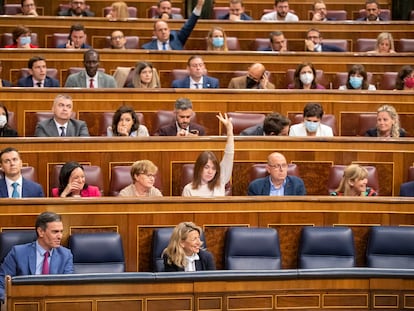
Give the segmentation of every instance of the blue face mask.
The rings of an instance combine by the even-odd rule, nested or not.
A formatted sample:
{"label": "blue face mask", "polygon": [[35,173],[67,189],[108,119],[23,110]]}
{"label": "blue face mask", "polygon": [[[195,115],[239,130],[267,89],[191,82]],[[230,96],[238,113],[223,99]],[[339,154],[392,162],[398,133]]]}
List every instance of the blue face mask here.
{"label": "blue face mask", "polygon": [[360,89],[362,85],[363,79],[362,77],[352,76],[351,76],[349,80],[349,82],[352,87],[352,88],[356,89]]}
{"label": "blue face mask", "polygon": [[224,44],[224,38],[222,37],[216,37],[212,38],[212,43],[214,47],[219,48],[217,47],[222,47]]}
{"label": "blue face mask", "polygon": [[319,126],[320,122],[314,122],[305,120],[304,123],[305,127],[308,132],[316,132]]}
{"label": "blue face mask", "polygon": [[31,37],[29,36],[24,36],[26,37],[21,37],[20,40],[20,44],[22,45],[26,45],[31,43]]}

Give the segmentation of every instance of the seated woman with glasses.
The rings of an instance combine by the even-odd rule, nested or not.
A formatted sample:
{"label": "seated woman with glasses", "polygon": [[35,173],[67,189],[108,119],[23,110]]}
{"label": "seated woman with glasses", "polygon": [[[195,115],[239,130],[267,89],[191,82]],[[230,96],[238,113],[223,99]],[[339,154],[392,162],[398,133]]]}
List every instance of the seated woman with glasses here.
{"label": "seated woman with glasses", "polygon": [[163,255],[165,272],[169,272],[182,271],[189,272],[209,270],[215,270],[215,263],[213,255],[208,251],[202,247],[203,243],[200,237],[202,233],[202,229],[191,222],[182,222],[175,227],[172,234],[167,248],[163,251]]}
{"label": "seated woman with glasses", "polygon": [[120,191],[119,196],[134,197],[150,197],[163,196],[160,190],[154,187],[155,180],[158,169],[156,165],[152,162],[148,160],[141,160],[136,162],[131,166],[131,170],[130,172],[133,183],[129,185]]}
{"label": "seated woman with glasses", "polygon": [[337,190],[331,193],[330,195],[335,196],[377,196],[377,192],[373,189],[367,186],[368,180],[368,171],[363,167],[359,165],[355,164],[351,164],[345,168],[344,172],[343,177]]}

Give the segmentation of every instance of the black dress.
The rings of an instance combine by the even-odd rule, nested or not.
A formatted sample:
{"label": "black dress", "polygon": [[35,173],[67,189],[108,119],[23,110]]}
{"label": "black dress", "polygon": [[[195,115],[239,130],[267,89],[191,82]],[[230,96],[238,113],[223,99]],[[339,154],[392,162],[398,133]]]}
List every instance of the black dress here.
{"label": "black dress", "polygon": [[[195,261],[195,263],[196,271],[215,270],[215,264],[213,255],[208,251],[206,250],[200,250],[198,254],[200,259]],[[169,264],[168,261],[168,257],[165,253],[163,257],[164,261],[164,264],[165,272],[169,272],[184,271],[184,267],[179,267],[174,264]]]}
{"label": "black dress", "polygon": [[18,135],[17,131],[16,130],[12,128],[7,125],[5,127],[1,128],[0,129],[0,137],[17,137]]}

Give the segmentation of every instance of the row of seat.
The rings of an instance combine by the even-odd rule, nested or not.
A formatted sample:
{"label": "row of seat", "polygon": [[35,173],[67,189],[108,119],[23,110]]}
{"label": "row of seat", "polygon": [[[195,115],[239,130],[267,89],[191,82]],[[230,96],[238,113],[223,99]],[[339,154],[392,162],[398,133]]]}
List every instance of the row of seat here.
{"label": "row of seat", "polygon": [[[224,270],[276,270],[282,268],[282,255],[280,249],[278,231],[272,228],[229,227],[227,231],[224,249]],[[334,268],[351,268],[356,266],[354,240],[352,230],[347,227],[320,227],[304,226],[301,233],[298,254],[298,269]],[[111,232],[99,233],[73,234],[69,236],[68,245],[73,255],[75,273],[116,273],[125,272],[125,260],[121,236],[117,233]],[[410,227],[379,226],[371,228],[366,253],[366,263],[369,268],[385,268],[414,269],[414,247],[412,243],[414,236],[414,229]],[[152,269],[155,273],[164,271],[162,252],[168,246],[173,227],[155,229],[153,233],[151,255]],[[7,231],[0,233],[0,261],[2,261],[13,245],[26,243],[36,240],[36,235],[33,229],[23,231]],[[204,243],[204,247],[207,247],[204,235],[200,236]]]}

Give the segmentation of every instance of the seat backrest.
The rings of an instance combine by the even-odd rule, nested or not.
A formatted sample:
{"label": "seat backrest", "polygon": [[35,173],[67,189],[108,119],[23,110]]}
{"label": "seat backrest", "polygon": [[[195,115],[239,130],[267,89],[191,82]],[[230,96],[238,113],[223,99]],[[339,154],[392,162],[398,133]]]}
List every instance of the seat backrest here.
{"label": "seat backrest", "polygon": [[219,19],[223,16],[225,16],[228,12],[229,14],[229,7],[226,7],[216,6],[214,7],[213,8],[213,18],[215,19]]}
{"label": "seat backrest", "polygon": [[[256,163],[258,164],[254,164],[250,167],[249,182],[249,183],[256,179],[265,177],[270,174],[267,171],[266,167],[266,163]],[[293,163],[289,163],[288,166],[287,175],[300,177],[299,173],[299,169],[297,165]]]}
{"label": "seat backrest", "polygon": [[332,19],[338,21],[347,20],[347,11],[345,10],[327,10],[326,16],[328,17],[326,18]]}
{"label": "seat backrest", "polygon": [[[83,165],[83,167],[85,175],[85,180],[88,185],[90,185],[98,187],[102,195],[103,195],[104,188],[103,181],[103,175],[100,166],[92,165]],[[53,169],[52,176],[50,184],[50,190],[59,186],[59,176],[61,169],[63,165],[55,165]]]}
{"label": "seat backrest", "polygon": [[231,118],[232,123],[233,125],[233,129],[234,135],[238,135],[245,129],[256,125],[263,124],[265,118],[265,114],[255,113],[246,113],[232,112],[228,112],[227,114],[229,118]]}
{"label": "seat backrest", "polygon": [[[334,136],[337,136],[338,134],[338,128],[335,115],[331,114],[325,114],[322,116],[321,123],[326,125],[332,128]],[[303,121],[303,114],[296,114],[294,117],[292,121],[292,125],[295,124],[302,123]]]}
{"label": "seat backrest", "polygon": [[[4,46],[13,44],[13,38],[12,33],[3,33],[2,44],[1,48],[2,47],[4,47]],[[37,33],[31,33],[31,44],[34,45],[38,45],[38,38]]]}
{"label": "seat backrest", "polygon": [[356,52],[365,52],[375,50],[376,40],[377,39],[363,38],[358,38],[356,42]]}
{"label": "seat backrest", "polygon": [[16,129],[17,129],[16,119],[15,114],[13,111],[8,111],[8,124],[11,128]]}
{"label": "seat backrest", "polygon": [[[115,113],[116,112],[103,112],[101,116],[99,133],[100,133],[101,136],[107,136],[107,128],[111,126],[112,126],[113,117]],[[136,112],[137,117],[139,121],[139,124],[144,125],[145,123],[144,117],[143,113],[139,112]]]}
{"label": "seat backrest", "polygon": [[227,45],[229,51],[239,51],[240,49],[240,45],[239,41],[237,37],[226,37],[226,41]]}
{"label": "seat backrest", "polygon": [[[286,88],[291,84],[295,83],[294,82],[294,75],[296,70],[294,69],[288,69],[286,73]],[[321,84],[325,86],[325,79],[323,70],[317,69],[316,72],[316,79],[317,83]]]}
{"label": "seat backrest", "polygon": [[185,78],[189,75],[189,73],[187,69],[173,69],[172,71],[171,69],[172,80],[181,80]]}
{"label": "seat backrest", "polygon": [[[24,178],[31,181],[37,182],[37,174],[35,168],[31,166],[23,166],[21,169],[21,173],[23,177]],[[0,170],[0,179],[3,179],[4,177],[4,172],[1,168]]]}
{"label": "seat backrest", "polygon": [[407,181],[414,181],[414,166],[410,166],[408,169],[408,176]]}
{"label": "seat backrest", "polygon": [[[48,76],[55,79],[59,80],[58,71],[56,68],[47,68],[46,72],[47,76]],[[21,68],[20,71],[20,77],[22,78],[27,77],[30,75],[29,68]]]}
{"label": "seat backrest", "polygon": [[[341,179],[342,181],[344,169],[348,166],[344,165],[335,165],[331,166],[328,178],[328,193],[330,193],[336,190],[339,186]],[[368,179],[367,186],[373,188],[378,194],[379,192],[379,182],[377,170],[375,166],[361,166],[367,169],[368,173]]]}
{"label": "seat backrest", "polygon": [[358,132],[357,130],[358,136],[365,136],[366,131],[371,128],[375,128],[376,126],[377,113],[360,113],[358,117]]}
{"label": "seat backrest", "polygon": [[412,21],[414,20],[414,11],[413,9],[410,13],[410,18],[409,16],[411,22]]}
{"label": "seat backrest", "polygon": [[[194,163],[187,163],[182,165],[182,169],[180,185],[180,192],[181,194],[184,188],[188,183],[192,182],[194,174]],[[225,186],[225,195],[227,196],[231,196],[232,194],[232,189],[231,182],[228,182]]]}
{"label": "seat backrest", "polygon": [[125,272],[125,263],[124,254],[121,236],[117,233],[113,232],[101,232],[97,233],[73,234],[69,236],[68,246],[71,250],[73,255],[74,272],[78,274],[85,273],[118,273]]}
{"label": "seat backrest", "polygon": [[13,230],[0,232],[0,264],[3,262],[4,258],[9,252],[14,245],[29,243],[35,241],[37,238],[36,231],[33,229],[27,230]]}
{"label": "seat backrest", "polygon": [[[126,49],[138,49],[139,47],[139,36],[125,36],[126,41],[125,46]],[[111,48],[111,37],[109,36],[108,35],[105,39],[105,48]]]}
{"label": "seat backrest", "polygon": [[302,228],[298,252],[298,268],[303,269],[334,268],[350,268],[355,266],[355,250],[352,229],[345,227],[317,227],[305,226]]}
{"label": "seat backrest", "polygon": [[[118,196],[120,191],[124,188],[132,183],[130,172],[131,170],[131,166],[113,166],[111,170],[110,186],[109,193],[110,196]],[[162,181],[161,174],[162,173],[158,172],[155,179],[154,186],[162,192]]]}
{"label": "seat backrest", "polygon": [[409,269],[414,269],[414,227],[376,226],[371,228],[367,245],[366,260],[367,258],[367,266],[371,268],[386,268]]}
{"label": "seat backrest", "polygon": [[22,13],[21,8],[21,4],[4,4],[3,9],[4,15],[13,15],[20,14]]}
{"label": "seat backrest", "polygon": [[[348,78],[348,72],[337,72],[335,75],[335,77],[332,85],[333,89],[338,89],[340,86],[345,85],[347,84]],[[368,84],[372,84],[373,75],[372,72],[367,72],[367,80]]]}
{"label": "seat backrest", "polygon": [[271,43],[269,38],[255,38],[251,43],[251,48],[249,48],[253,51],[259,51],[267,49],[271,47]]}
{"label": "seat backrest", "polygon": [[227,231],[224,249],[224,269],[229,270],[275,270],[281,268],[281,257],[278,233],[275,229],[270,228],[229,227]]}
{"label": "seat backrest", "polygon": [[[174,122],[175,118],[175,113],[174,111],[166,110],[159,110],[155,113],[153,123],[153,133],[150,134],[153,135],[158,135],[158,133],[159,129]],[[190,119],[192,123],[197,123],[197,119],[196,114],[194,111],[193,114]]]}
{"label": "seat backrest", "polygon": [[56,48],[60,45],[66,44],[68,41],[69,33],[53,33],[52,37],[53,47]]}
{"label": "seat backrest", "polygon": [[414,39],[409,39],[401,38],[403,39],[399,39],[398,44],[398,52],[414,52]]}
{"label": "seat backrest", "polygon": [[[153,231],[152,244],[151,254],[152,266],[152,272],[164,272],[164,261],[162,257],[163,250],[169,245],[170,238],[174,229],[173,227],[168,227],[164,228],[158,228]],[[200,238],[203,243],[203,248],[207,248],[204,234],[202,231]]]}
{"label": "seat backrest", "polygon": [[[390,21],[391,19],[391,11],[388,9],[381,9],[379,17],[380,16],[383,20],[384,21]],[[360,9],[359,12],[359,17],[362,18],[366,17],[366,10],[364,9]]]}
{"label": "seat backrest", "polygon": [[398,72],[384,72],[381,79],[379,87],[379,89],[384,90],[394,90],[396,87],[396,79],[397,81]]}
{"label": "seat backrest", "polygon": [[330,45],[335,46],[344,50],[345,51],[349,51],[348,41],[345,39],[323,39],[323,43]]}

